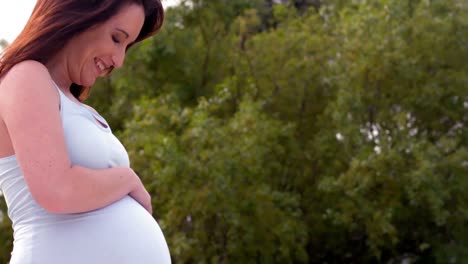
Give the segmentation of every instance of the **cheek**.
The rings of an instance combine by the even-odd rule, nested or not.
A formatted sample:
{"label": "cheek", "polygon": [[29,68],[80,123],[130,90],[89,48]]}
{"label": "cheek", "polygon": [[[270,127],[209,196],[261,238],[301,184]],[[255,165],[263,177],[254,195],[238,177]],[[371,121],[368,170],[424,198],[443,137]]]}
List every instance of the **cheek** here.
{"label": "cheek", "polygon": [[97,75],[96,76],[95,66],[93,61],[92,58],[88,58],[84,61],[82,61],[81,66],[79,70],[79,83],[84,86],[92,86],[94,83],[96,79]]}

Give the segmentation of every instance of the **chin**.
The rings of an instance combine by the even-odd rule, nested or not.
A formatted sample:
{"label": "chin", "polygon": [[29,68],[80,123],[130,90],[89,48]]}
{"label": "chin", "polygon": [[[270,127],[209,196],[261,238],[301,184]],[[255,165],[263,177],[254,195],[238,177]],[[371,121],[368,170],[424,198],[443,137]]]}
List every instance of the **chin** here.
{"label": "chin", "polygon": [[80,85],[86,87],[90,87],[95,84],[96,80],[97,79],[91,79],[87,80],[83,80]]}

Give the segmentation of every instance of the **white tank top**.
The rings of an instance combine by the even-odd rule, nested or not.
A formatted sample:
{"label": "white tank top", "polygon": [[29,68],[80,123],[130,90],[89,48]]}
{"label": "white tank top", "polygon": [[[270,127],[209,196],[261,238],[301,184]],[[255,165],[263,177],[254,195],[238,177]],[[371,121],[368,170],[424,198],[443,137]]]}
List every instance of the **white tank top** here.
{"label": "white tank top", "polygon": [[[25,182],[21,169],[14,155],[0,159],[0,190],[2,191],[8,207],[8,215],[13,222],[14,238],[14,247],[10,264],[21,264],[46,263],[50,264],[97,263],[114,263],[131,264],[136,263],[149,264],[160,263],[164,264],[171,263],[168,247],[161,229],[155,220],[142,206],[129,196],[101,209],[79,214],[52,214],[47,212],[34,201]],[[63,94],[57,86],[60,96],[60,109],[67,147],[71,160],[73,164],[95,169],[101,169],[116,166],[129,166],[129,157],[124,147],[114,135],[105,119],[97,113],[82,104],[75,103]]]}
{"label": "white tank top", "polygon": [[66,141],[70,157],[74,164],[94,169],[110,168],[116,166],[124,166],[129,167],[130,164],[127,152],[121,143],[112,133],[111,129],[105,119],[96,112],[92,110],[83,104],[75,102],[70,99],[57,87],[60,94],[61,102],[60,108]]}

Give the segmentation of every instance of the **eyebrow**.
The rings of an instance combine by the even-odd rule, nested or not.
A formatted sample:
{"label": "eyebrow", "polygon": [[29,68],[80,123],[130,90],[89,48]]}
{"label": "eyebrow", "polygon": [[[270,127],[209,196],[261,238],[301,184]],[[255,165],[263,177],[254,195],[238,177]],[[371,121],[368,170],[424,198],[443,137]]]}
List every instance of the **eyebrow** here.
{"label": "eyebrow", "polygon": [[126,38],[129,38],[129,34],[124,30],[119,28],[116,28],[116,30],[121,32],[126,35]]}

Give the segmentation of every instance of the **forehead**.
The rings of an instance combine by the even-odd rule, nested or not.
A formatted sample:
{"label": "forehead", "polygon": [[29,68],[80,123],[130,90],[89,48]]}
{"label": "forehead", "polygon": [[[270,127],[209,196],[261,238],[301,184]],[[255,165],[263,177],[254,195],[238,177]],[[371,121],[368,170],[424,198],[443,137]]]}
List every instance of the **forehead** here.
{"label": "forehead", "polygon": [[128,4],[130,5],[125,5],[113,16],[102,24],[104,26],[116,27],[120,29],[124,30],[129,34],[131,38],[136,38],[138,35],[142,27],[144,22],[145,16],[144,10],[142,6],[135,4]]}

